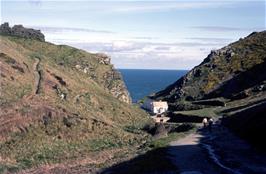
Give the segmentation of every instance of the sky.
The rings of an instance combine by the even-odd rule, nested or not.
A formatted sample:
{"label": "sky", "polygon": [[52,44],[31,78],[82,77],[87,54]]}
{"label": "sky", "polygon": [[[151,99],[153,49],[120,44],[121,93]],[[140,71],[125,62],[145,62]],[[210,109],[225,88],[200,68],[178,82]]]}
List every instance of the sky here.
{"label": "sky", "polygon": [[110,55],[116,68],[131,69],[190,69],[197,65],[209,54],[211,50],[219,49],[228,44],[246,36],[252,32],[265,30],[265,0],[254,1],[240,0],[225,1],[212,0],[160,1],[134,1],[130,0],[120,1],[112,1],[108,0],[102,1],[84,1],[59,0],[55,1],[43,0],[27,0],[13,1],[1,0],[1,23],[8,22],[11,26],[17,24],[22,24],[26,27],[40,29],[45,35],[46,41],[58,44],[67,44],[93,53],[100,52]]}

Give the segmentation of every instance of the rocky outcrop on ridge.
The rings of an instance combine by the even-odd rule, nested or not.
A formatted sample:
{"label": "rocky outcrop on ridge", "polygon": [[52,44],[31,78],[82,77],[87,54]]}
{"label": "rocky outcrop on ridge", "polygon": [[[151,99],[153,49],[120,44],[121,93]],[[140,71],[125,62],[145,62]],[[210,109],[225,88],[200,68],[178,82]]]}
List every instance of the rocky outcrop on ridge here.
{"label": "rocky outcrop on ridge", "polygon": [[0,27],[0,34],[15,36],[31,39],[33,39],[41,41],[45,41],[45,37],[44,34],[42,34],[40,30],[37,30],[23,27],[23,25],[15,25],[12,27],[9,26],[9,23],[2,23]]}

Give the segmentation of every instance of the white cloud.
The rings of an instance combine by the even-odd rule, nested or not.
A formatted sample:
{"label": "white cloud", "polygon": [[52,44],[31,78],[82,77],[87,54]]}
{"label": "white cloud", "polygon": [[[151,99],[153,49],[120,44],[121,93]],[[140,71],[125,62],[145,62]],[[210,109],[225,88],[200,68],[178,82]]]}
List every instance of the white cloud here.
{"label": "white cloud", "polygon": [[118,68],[139,68],[174,69],[190,69],[200,63],[207,55],[212,49],[224,46],[221,44],[214,47],[212,43],[204,45],[194,46],[196,45],[189,46],[190,44],[182,46],[184,43],[160,43],[138,42],[129,41],[123,40],[125,41],[112,41],[104,43],[95,42],[79,43],[67,43],[73,46],[86,50],[90,52],[103,52],[111,55],[112,59],[112,63]]}
{"label": "white cloud", "polygon": [[217,8],[221,6],[227,6],[232,4],[232,2],[228,1],[229,2],[209,1],[198,1],[200,2],[194,1],[188,1],[184,2],[184,1],[179,2],[173,1],[166,1],[168,2],[160,1],[154,2],[143,1],[145,2],[130,4],[131,5],[125,4],[126,5],[117,6],[112,9],[112,11],[119,12],[146,12],[165,11],[174,10],[185,9],[189,9],[208,8]]}
{"label": "white cloud", "polygon": [[56,33],[56,34],[64,32],[80,32],[97,33],[107,33],[111,34],[116,32],[105,30],[98,30],[83,28],[76,28],[72,27],[74,28],[68,27],[55,27],[39,26],[27,26],[29,27],[41,30],[43,32]]}
{"label": "white cloud", "polygon": [[192,37],[190,38],[186,38],[186,39],[195,41],[204,42],[212,42],[216,43],[219,42],[217,43],[226,42],[230,42],[233,40],[229,38],[219,38],[215,37],[217,38],[203,37]]}
{"label": "white cloud", "polygon": [[112,46],[112,51],[114,52],[118,52],[122,51],[123,52],[128,51],[132,51],[140,49],[142,49],[143,45],[142,44],[134,43],[136,42],[126,41],[113,41]]}
{"label": "white cloud", "polygon": [[266,29],[264,28],[246,28],[234,27],[218,26],[195,26],[191,28],[193,28],[202,30],[206,31],[217,32],[224,32],[239,31],[260,31]]}
{"label": "white cloud", "polygon": [[37,6],[41,6],[41,2],[43,1],[39,0],[28,0],[28,2],[32,5]]}
{"label": "white cloud", "polygon": [[92,52],[103,52],[111,55],[113,64],[118,68],[140,68],[173,69],[191,69],[202,61],[212,49],[219,48],[229,43],[229,39],[217,38],[184,38],[174,39],[168,42],[162,42],[161,38],[151,37],[140,39],[134,39],[137,38],[141,38],[144,36],[128,35],[123,35],[118,33],[108,32],[91,32],[90,30],[82,29],[57,29],[55,33],[54,30],[50,29],[45,31],[46,39],[51,42],[59,44],[65,44],[69,45]]}

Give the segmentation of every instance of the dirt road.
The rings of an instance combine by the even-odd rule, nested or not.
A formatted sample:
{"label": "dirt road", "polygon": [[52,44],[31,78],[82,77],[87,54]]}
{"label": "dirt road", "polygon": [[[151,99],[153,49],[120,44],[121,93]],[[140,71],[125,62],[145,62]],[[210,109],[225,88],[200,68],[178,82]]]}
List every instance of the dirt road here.
{"label": "dirt road", "polygon": [[199,133],[193,133],[179,140],[171,142],[169,147],[168,154],[170,157],[172,161],[178,168],[182,174],[217,174],[221,173],[221,169],[214,165],[210,159],[209,161],[208,154],[200,145],[200,142],[203,137],[204,136]]}

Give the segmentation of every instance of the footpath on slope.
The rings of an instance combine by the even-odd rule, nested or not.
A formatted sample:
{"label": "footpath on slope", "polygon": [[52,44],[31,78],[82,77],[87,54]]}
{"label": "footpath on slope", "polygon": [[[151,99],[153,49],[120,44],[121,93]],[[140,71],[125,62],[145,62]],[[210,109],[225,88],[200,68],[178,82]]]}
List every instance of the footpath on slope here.
{"label": "footpath on slope", "polygon": [[167,154],[174,165],[176,165],[179,170],[182,174],[235,174],[266,173],[266,155],[256,151],[246,142],[242,140],[234,135],[227,129],[219,124],[215,124],[211,133],[207,130],[200,130],[185,137],[176,141],[171,142],[169,147],[167,151]]}
{"label": "footpath on slope", "polygon": [[36,58],[35,61],[32,66],[33,70],[34,77],[33,88],[32,93],[27,96],[25,96],[24,100],[28,99],[32,99],[34,96],[39,94],[41,89],[41,84],[42,76],[40,68],[40,59]]}
{"label": "footpath on slope", "polygon": [[40,59],[35,59],[35,61],[33,67],[35,79],[34,86],[35,90],[34,88],[35,94],[39,94],[40,92],[41,75],[41,73],[39,69],[40,63]]}

